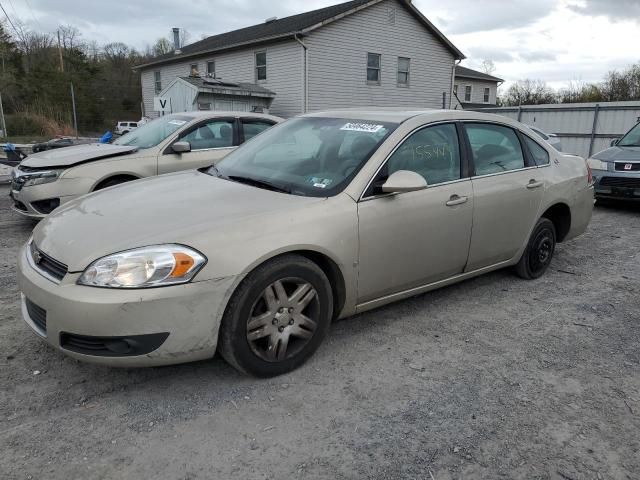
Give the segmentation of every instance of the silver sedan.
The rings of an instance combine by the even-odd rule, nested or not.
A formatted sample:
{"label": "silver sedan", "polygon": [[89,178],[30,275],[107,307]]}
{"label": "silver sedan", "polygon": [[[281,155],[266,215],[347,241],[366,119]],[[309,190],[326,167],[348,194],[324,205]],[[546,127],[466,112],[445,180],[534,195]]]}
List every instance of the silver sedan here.
{"label": "silver sedan", "polygon": [[548,269],[557,242],[566,241],[586,231],[594,205],[592,180],[584,158],[558,153],[523,125],[502,117],[464,111],[336,111],[295,117],[255,137],[208,170],[175,173],[119,186],[67,203],[41,222],[19,256],[19,275],[24,319],[35,333],[66,354],[79,359],[116,366],[151,366],[211,358],[217,349],[239,371],[258,376],[276,376],[300,366],[319,347],[334,319],[342,318],[494,270],[512,266],[520,277],[534,280]]}

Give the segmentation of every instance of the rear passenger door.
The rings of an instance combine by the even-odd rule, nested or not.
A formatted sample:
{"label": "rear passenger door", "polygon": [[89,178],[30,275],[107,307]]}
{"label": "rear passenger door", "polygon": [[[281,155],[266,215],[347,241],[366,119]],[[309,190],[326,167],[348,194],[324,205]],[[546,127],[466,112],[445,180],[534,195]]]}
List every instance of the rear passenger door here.
{"label": "rear passenger door", "polygon": [[[210,166],[218,162],[234,149],[239,143],[239,137],[237,121],[233,118],[214,118],[197,124],[181,133],[172,144],[165,149],[158,160],[158,175],[182,170],[196,169]],[[192,151],[178,154],[172,150],[171,145],[176,142],[189,142]]]}
{"label": "rear passenger door", "polygon": [[472,180],[474,201],[473,228],[468,262],[466,271],[471,271],[512,259],[526,243],[534,224],[537,220],[545,187],[544,169],[539,169],[526,151],[521,141],[522,136],[509,126],[490,123],[470,122],[464,124],[466,134],[471,153],[473,175]]}

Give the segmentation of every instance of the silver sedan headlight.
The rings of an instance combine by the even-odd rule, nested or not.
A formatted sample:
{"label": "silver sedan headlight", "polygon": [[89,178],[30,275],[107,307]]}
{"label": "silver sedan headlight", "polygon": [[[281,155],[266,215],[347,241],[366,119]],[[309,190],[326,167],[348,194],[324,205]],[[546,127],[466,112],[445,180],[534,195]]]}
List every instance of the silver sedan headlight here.
{"label": "silver sedan headlight", "polygon": [[116,288],[148,288],[187,283],[191,280],[206,263],[206,258],[198,252],[186,246],[174,244],[138,248],[106,256],[95,261],[87,267],[78,280],[78,284],[97,287]]}
{"label": "silver sedan headlight", "polygon": [[608,170],[608,163],[594,158],[589,158],[587,162],[591,169],[594,170],[604,170],[604,171]]}
{"label": "silver sedan headlight", "polygon": [[25,187],[43,184],[50,183],[56,181],[60,175],[64,171],[60,170],[51,170],[47,171],[41,171],[22,175],[24,182],[23,187]]}

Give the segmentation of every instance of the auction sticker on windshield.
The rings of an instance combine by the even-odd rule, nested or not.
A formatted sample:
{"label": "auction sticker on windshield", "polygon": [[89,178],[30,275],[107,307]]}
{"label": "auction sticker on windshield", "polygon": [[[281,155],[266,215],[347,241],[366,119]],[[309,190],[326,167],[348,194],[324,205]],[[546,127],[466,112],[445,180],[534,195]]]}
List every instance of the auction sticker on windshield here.
{"label": "auction sticker on windshield", "polygon": [[384,125],[379,125],[363,123],[348,123],[342,127],[341,130],[346,131],[355,131],[362,132],[375,133],[382,129]]}

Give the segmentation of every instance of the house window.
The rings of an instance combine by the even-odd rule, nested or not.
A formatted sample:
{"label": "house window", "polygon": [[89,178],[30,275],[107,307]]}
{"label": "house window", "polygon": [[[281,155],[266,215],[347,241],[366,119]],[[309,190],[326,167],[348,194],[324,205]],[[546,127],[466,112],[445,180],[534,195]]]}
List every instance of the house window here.
{"label": "house window", "polygon": [[267,79],[267,59],[266,52],[257,52],[255,55],[255,60],[256,80],[262,81]]}
{"label": "house window", "polygon": [[381,54],[369,53],[367,55],[367,83],[376,84],[380,84],[381,68]]}
{"label": "house window", "polygon": [[456,84],[454,84],[453,88],[453,92],[454,96],[457,96],[458,90],[458,85]]}
{"label": "house window", "polygon": [[465,85],[464,101],[467,102],[471,102],[472,94],[472,86],[468,85],[466,87]]}
{"label": "house window", "polygon": [[215,76],[215,61],[208,61],[206,65],[206,72],[208,76],[216,77]]}
{"label": "house window", "polygon": [[405,57],[398,57],[398,63],[397,82],[399,86],[409,86],[409,81],[410,59]]}
{"label": "house window", "polygon": [[198,65],[197,63],[195,64],[191,64],[190,67],[190,75],[192,76],[196,76],[198,73]]}
{"label": "house window", "polygon": [[198,109],[201,110],[211,110],[211,103],[205,102],[198,102]]}
{"label": "house window", "polygon": [[154,75],[155,93],[160,93],[162,89],[161,77],[161,73],[160,71],[156,71],[155,70]]}
{"label": "house window", "polygon": [[483,99],[484,103],[489,103],[490,101],[490,88],[486,87],[488,88],[484,88],[484,94]]}

